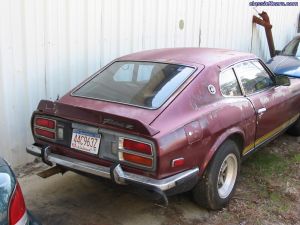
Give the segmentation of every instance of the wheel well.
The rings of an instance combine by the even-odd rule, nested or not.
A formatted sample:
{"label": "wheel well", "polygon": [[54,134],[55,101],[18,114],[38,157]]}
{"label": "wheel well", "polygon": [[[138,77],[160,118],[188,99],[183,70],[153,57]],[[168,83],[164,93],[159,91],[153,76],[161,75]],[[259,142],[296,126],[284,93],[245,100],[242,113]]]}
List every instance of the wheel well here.
{"label": "wheel well", "polygon": [[244,139],[242,135],[238,133],[236,133],[231,135],[230,134],[229,139],[230,139],[234,141],[234,142],[238,145],[241,155],[244,148]]}
{"label": "wheel well", "polygon": [[244,138],[242,134],[238,133],[233,133],[226,138],[221,145],[220,144],[216,150],[217,151],[214,151],[212,156],[206,161],[208,161],[207,165],[206,163],[202,169],[204,175],[205,173],[205,172],[211,163],[212,163],[213,159],[218,151],[218,150],[223,143],[224,144],[227,140],[231,140],[234,141],[237,145],[239,149],[241,159],[243,155],[244,145]]}

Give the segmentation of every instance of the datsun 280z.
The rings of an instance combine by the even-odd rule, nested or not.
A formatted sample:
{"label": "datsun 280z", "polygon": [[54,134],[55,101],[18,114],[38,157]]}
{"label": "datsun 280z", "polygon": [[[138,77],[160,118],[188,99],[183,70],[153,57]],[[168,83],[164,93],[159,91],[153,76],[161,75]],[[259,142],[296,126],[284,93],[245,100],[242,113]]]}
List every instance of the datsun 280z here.
{"label": "datsun 280z", "polygon": [[128,55],[115,60],[97,72],[57,101],[42,100],[33,114],[31,123],[35,143],[27,147],[27,152],[41,157],[45,163],[83,174],[106,178],[118,184],[132,184],[144,189],[159,193],[164,197],[181,192],[192,191],[195,200],[199,205],[211,209],[219,209],[225,206],[233,195],[240,169],[242,159],[286,130],[292,135],[300,135],[300,80],[281,76],[275,76],[261,60],[252,54],[219,49],[197,48],[176,48],[145,51]]}

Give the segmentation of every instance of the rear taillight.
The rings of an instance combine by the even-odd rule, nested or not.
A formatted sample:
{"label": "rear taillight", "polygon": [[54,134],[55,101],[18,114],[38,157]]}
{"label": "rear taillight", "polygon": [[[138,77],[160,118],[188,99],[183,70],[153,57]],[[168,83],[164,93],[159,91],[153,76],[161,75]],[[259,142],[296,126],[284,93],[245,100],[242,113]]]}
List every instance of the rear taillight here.
{"label": "rear taillight", "polygon": [[28,218],[25,203],[21,189],[18,183],[17,184],[15,190],[11,199],[9,210],[9,224],[12,225],[23,225],[27,224],[28,220]]}
{"label": "rear taillight", "polygon": [[119,160],[131,164],[137,165],[137,166],[149,168],[153,168],[154,164],[154,158],[153,149],[151,144],[140,141],[122,137],[120,137],[119,140]]}
{"label": "rear taillight", "polygon": [[38,137],[47,138],[45,139],[55,140],[56,138],[56,121],[52,119],[40,117],[36,117],[34,120],[34,134]]}
{"label": "rear taillight", "polygon": [[47,128],[52,129],[56,128],[55,127],[55,121],[43,118],[36,118],[35,123],[38,126]]}
{"label": "rear taillight", "polygon": [[152,149],[151,145],[150,145],[146,143],[141,142],[129,139],[123,139],[122,148],[127,150],[134,151],[149,155],[152,155]]}
{"label": "rear taillight", "polygon": [[55,132],[52,132],[50,131],[37,128],[35,128],[35,133],[40,136],[46,137],[50,139],[55,139]]}
{"label": "rear taillight", "polygon": [[124,152],[123,151],[122,157],[123,155],[123,160],[137,164],[139,164],[145,166],[150,167],[152,166],[152,162],[153,160],[149,158],[144,157],[133,154],[128,153]]}

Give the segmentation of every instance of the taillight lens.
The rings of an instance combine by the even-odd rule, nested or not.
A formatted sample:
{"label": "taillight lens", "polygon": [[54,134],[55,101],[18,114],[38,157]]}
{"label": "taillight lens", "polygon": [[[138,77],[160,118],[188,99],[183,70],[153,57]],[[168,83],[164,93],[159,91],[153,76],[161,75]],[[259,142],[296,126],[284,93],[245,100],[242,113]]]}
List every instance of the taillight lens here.
{"label": "taillight lens", "polygon": [[52,119],[41,117],[36,117],[34,120],[34,133],[36,136],[53,140],[57,139],[56,138],[56,121]]}
{"label": "taillight lens", "polygon": [[143,168],[153,168],[154,164],[154,156],[151,144],[144,142],[127,138],[123,137],[119,137],[119,160],[137,166],[139,166]]}
{"label": "taillight lens", "polygon": [[132,151],[134,151],[149,155],[152,155],[152,149],[150,144],[145,143],[129,139],[124,138],[121,144],[121,148]]}
{"label": "taillight lens", "polygon": [[35,123],[35,125],[51,129],[54,129],[55,127],[55,121],[43,118],[36,118]]}
{"label": "taillight lens", "polygon": [[27,224],[27,220],[28,220],[26,208],[25,203],[21,189],[18,183],[17,182],[16,188],[13,195],[11,199],[9,210],[9,224],[12,225],[21,224],[19,225]]}
{"label": "taillight lens", "polygon": [[53,132],[37,128],[35,128],[35,132],[37,135],[51,139],[55,139],[55,132]]}
{"label": "taillight lens", "polygon": [[132,154],[123,152],[123,160],[125,160],[125,161],[133,163],[138,164],[149,167],[153,166],[152,165],[153,160],[149,158],[144,157]]}

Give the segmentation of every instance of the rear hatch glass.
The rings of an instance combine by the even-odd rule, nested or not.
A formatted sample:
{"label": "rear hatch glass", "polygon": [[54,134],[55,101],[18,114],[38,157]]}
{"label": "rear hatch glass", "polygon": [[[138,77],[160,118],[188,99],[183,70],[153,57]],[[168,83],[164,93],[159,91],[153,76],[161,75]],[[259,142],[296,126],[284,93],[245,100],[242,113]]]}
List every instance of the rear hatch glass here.
{"label": "rear hatch glass", "polygon": [[89,80],[82,86],[72,93],[73,96],[83,97],[107,101],[122,103],[152,109],[156,109],[163,105],[172,94],[183,84],[186,79],[188,79],[195,69],[191,67],[182,65],[150,62],[124,61],[117,61],[110,65],[104,70]]}

